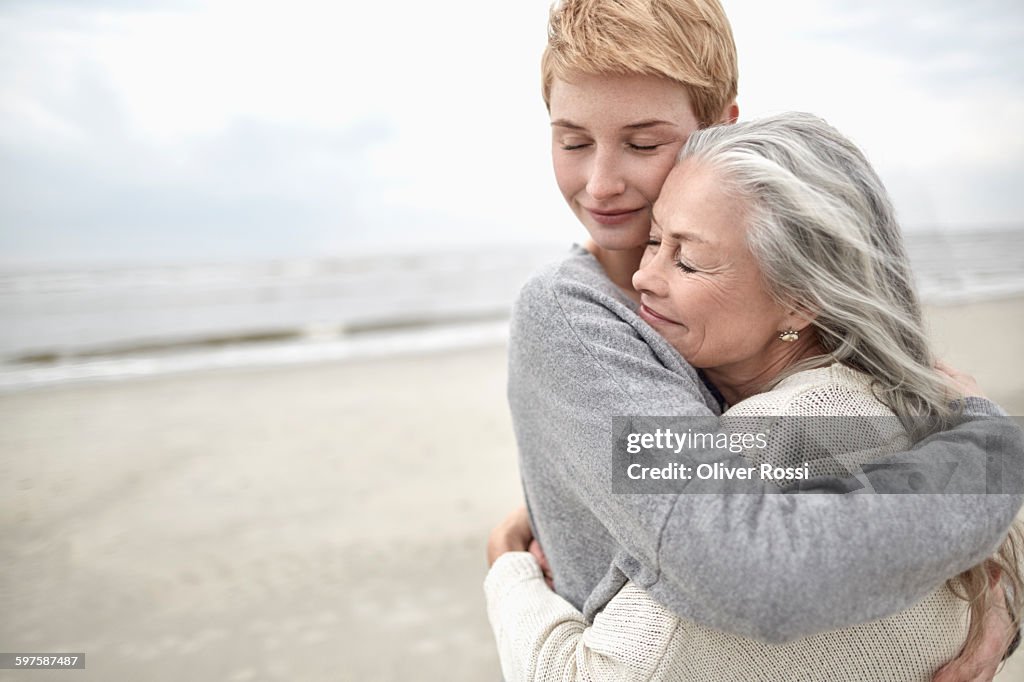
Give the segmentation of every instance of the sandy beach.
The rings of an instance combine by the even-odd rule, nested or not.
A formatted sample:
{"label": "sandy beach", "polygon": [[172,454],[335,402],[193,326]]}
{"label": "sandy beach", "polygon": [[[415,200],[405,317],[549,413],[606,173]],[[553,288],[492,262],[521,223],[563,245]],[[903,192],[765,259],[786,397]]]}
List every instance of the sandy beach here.
{"label": "sandy beach", "polygon": [[[0,680],[369,680],[499,680],[500,673],[483,607],[484,543],[489,528],[520,500],[515,448],[505,398],[505,348],[497,346],[411,357],[273,369],[221,371],[30,391],[0,396],[0,611],[0,651],[86,652],[86,671],[0,672]],[[930,328],[945,359],[976,376],[987,393],[1012,414],[1024,415],[1024,298],[929,309]],[[1017,657],[997,679],[1024,681],[1024,657]]]}

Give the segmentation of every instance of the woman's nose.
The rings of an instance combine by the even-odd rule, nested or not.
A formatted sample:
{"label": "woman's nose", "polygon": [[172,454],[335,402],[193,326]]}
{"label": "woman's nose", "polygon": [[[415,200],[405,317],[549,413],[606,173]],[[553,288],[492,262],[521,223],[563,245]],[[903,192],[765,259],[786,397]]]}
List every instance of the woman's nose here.
{"label": "woman's nose", "polygon": [[589,195],[599,201],[607,200],[625,192],[625,183],[619,161],[615,154],[598,152],[595,156],[586,188]]}
{"label": "woman's nose", "polygon": [[632,281],[635,290],[640,293],[645,293],[652,296],[661,297],[667,295],[667,284],[664,278],[658,270],[656,258],[648,254],[644,256],[640,267],[634,274]]}

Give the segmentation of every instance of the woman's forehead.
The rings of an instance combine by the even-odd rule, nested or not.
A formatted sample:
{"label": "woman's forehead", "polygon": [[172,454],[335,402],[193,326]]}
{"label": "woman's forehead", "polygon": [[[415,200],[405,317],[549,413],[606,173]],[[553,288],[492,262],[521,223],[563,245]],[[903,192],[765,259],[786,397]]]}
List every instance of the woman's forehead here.
{"label": "woman's forehead", "polygon": [[728,192],[718,173],[706,165],[684,160],[671,171],[652,210],[652,224],[657,223],[664,236],[699,247],[721,248],[744,240],[747,225],[748,207],[747,203]]}
{"label": "woman's forehead", "polygon": [[580,127],[615,124],[625,127],[653,121],[660,121],[680,127],[691,125],[696,129],[697,123],[686,88],[676,82],[656,76],[575,74],[566,79],[556,78],[552,85],[550,108],[552,121],[568,122]]}

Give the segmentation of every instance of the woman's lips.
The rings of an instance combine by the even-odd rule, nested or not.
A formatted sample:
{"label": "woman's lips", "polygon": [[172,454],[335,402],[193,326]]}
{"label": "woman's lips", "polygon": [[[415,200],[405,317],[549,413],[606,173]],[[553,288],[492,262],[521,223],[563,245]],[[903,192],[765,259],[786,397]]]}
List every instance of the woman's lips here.
{"label": "woman's lips", "polygon": [[665,317],[659,314],[650,308],[643,304],[642,303],[639,309],[639,314],[641,318],[650,323],[666,323],[683,326],[680,323]]}
{"label": "woman's lips", "polygon": [[614,225],[623,223],[630,220],[641,212],[644,208],[639,208],[630,210],[612,211],[599,211],[589,208],[584,209],[589,213],[596,222],[607,225]]}

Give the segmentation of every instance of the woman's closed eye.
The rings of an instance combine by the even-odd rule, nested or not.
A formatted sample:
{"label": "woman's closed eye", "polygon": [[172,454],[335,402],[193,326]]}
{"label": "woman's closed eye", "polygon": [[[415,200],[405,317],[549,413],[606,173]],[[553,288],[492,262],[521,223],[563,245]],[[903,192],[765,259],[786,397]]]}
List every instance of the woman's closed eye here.
{"label": "woman's closed eye", "polygon": [[675,262],[675,266],[685,273],[689,274],[693,274],[698,272],[698,270],[685,263],[684,261],[677,259]]}
{"label": "woman's closed eye", "polygon": [[647,152],[654,151],[663,146],[665,143],[650,144],[646,144],[626,143],[628,148],[634,151]]}
{"label": "woman's closed eye", "polygon": [[[669,142],[629,141],[623,143],[624,148],[631,151],[643,153],[647,153],[656,151],[660,148],[666,146]],[[578,150],[593,146],[593,140],[589,140],[585,138],[570,138],[559,141],[559,146],[562,150],[569,151]]]}
{"label": "woman's closed eye", "polygon": [[[688,274],[693,274],[699,272],[697,269],[691,266],[681,259],[677,257],[674,261],[675,267]],[[653,237],[652,237],[647,240],[646,245],[648,249],[653,249],[656,254],[662,242],[661,241]]]}

